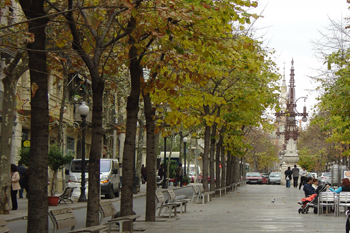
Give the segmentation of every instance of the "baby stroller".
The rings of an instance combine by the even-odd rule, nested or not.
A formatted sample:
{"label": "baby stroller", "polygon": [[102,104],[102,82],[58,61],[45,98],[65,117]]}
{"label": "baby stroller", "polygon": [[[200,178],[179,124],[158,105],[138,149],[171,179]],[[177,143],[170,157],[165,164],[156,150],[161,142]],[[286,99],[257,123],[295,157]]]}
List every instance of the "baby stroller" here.
{"label": "baby stroller", "polygon": [[327,188],[325,187],[329,184],[324,184],[319,186],[317,186],[319,187],[315,190],[316,194],[313,194],[305,198],[303,198],[299,201],[298,202],[299,206],[300,204],[301,206],[298,211],[298,213],[307,214],[309,210],[310,206],[311,208],[315,208],[314,210],[318,209],[317,208],[318,195],[321,191],[322,192],[326,191]]}

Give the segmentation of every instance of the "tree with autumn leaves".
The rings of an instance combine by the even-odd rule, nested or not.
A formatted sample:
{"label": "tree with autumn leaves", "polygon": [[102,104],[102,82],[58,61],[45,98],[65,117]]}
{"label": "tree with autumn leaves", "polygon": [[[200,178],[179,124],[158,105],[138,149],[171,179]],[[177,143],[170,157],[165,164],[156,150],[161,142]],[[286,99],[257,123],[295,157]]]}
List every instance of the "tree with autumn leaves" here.
{"label": "tree with autumn leaves", "polygon": [[[132,186],[136,125],[140,94],[144,100],[147,134],[147,163],[153,164],[155,159],[154,136],[163,122],[171,127],[203,127],[197,134],[205,136],[205,155],[203,159],[208,164],[209,149],[215,147],[216,139],[221,135],[238,134],[245,125],[257,124],[254,120],[258,119],[262,109],[274,104],[273,83],[277,77],[273,70],[273,64],[257,42],[236,32],[239,28],[233,30],[231,22],[245,23],[249,23],[251,16],[244,9],[256,6],[256,2],[244,1],[223,1],[219,2],[203,1],[192,2],[176,1],[159,1],[155,2],[135,1],[109,2],[107,7],[100,6],[91,1],[85,1],[83,6],[80,2],[70,0],[66,2],[47,2],[52,9],[50,14],[58,16],[60,20],[69,26],[70,34],[56,45],[62,47],[62,41],[66,44],[73,44],[72,48],[84,64],[92,81],[93,101],[93,120],[92,139],[95,143],[91,149],[89,175],[89,194],[87,226],[98,224],[98,192],[99,182],[98,177],[102,135],[102,101],[104,84],[109,76],[121,74],[128,66],[131,82],[131,89],[127,104],[126,136],[123,165],[123,181],[121,215],[132,214]],[[151,183],[147,189],[146,220],[154,221],[155,217],[154,193],[155,185]],[[223,136],[219,150],[226,146],[225,151],[237,151],[237,146],[230,146],[233,142],[229,136]],[[40,10],[44,5],[23,5],[24,9]],[[43,150],[36,158],[45,161],[45,154]],[[164,117],[155,122],[158,109]],[[248,111],[250,101],[254,101],[253,112]],[[211,150],[210,165],[213,172],[213,150]],[[151,70],[148,79],[144,76],[144,69]],[[166,102],[171,111],[162,112]],[[149,172],[150,178],[156,174],[151,168]],[[43,21],[42,28],[47,22]],[[32,86],[38,85],[35,81]]]}

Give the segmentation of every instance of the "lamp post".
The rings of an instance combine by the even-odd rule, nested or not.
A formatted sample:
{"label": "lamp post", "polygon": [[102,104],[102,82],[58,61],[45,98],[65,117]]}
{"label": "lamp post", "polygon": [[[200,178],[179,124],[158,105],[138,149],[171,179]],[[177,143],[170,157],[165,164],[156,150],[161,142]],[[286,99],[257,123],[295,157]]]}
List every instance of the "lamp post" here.
{"label": "lamp post", "polygon": [[166,137],[164,137],[164,164],[163,162],[164,168],[164,176],[162,186],[162,188],[166,188],[164,189],[168,188],[168,186],[166,180],[167,180],[166,177],[167,166],[166,165]]}
{"label": "lamp post", "polygon": [[188,139],[186,138],[188,137],[184,137],[183,139],[184,145],[184,176],[186,176],[186,144]]}
{"label": "lamp post", "polygon": [[89,108],[84,101],[83,101],[79,107],[78,108],[78,112],[81,116],[82,120],[81,124],[82,128],[82,150],[81,169],[81,191],[80,196],[78,200],[78,202],[86,202],[87,200],[85,193],[85,132],[86,118],[89,112]]}

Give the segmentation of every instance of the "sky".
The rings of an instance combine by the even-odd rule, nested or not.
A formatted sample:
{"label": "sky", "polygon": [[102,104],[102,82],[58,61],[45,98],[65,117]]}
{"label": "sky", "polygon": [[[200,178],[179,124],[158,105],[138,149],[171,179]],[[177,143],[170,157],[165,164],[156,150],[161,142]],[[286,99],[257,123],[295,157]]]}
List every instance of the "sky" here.
{"label": "sky", "polygon": [[[285,65],[285,75],[288,86],[292,58],[294,61],[296,92],[296,98],[308,95],[308,99],[306,105],[310,115],[312,107],[316,102],[317,91],[308,91],[313,90],[317,87],[317,83],[309,77],[317,75],[317,70],[322,66],[322,62],[317,59],[312,45],[311,40],[316,40],[321,38],[319,31],[326,31],[324,28],[330,25],[329,18],[338,21],[350,15],[348,8],[350,4],[346,4],[346,0],[258,0],[259,5],[253,12],[262,14],[263,18],[258,19],[254,26],[257,30],[257,34],[263,37],[264,45],[275,50],[274,59],[278,67],[281,75],[283,72],[283,68]],[[302,112],[303,100],[297,102],[299,112]]]}

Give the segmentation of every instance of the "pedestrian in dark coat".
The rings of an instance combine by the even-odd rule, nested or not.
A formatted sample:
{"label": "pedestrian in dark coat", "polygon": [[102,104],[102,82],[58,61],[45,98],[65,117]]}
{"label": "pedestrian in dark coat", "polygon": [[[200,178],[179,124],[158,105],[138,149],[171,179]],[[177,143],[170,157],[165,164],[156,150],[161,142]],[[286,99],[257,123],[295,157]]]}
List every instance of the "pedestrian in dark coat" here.
{"label": "pedestrian in dark coat", "polygon": [[20,176],[20,180],[19,183],[21,187],[21,189],[19,191],[19,198],[23,198],[23,188],[24,190],[23,186],[24,188],[23,179],[23,175],[26,170],[26,169],[22,164],[20,160],[17,167],[17,170]]}
{"label": "pedestrian in dark coat", "polygon": [[290,188],[290,182],[292,178],[292,171],[289,166],[288,168],[285,172],[286,186],[288,188]]}
{"label": "pedestrian in dark coat", "polygon": [[297,165],[294,165],[294,168],[292,169],[293,175],[292,174],[293,178],[293,187],[296,188],[298,187],[299,171],[299,168],[298,170]]}
{"label": "pedestrian in dark coat", "polygon": [[146,166],[145,168],[143,163],[141,169],[142,182],[144,185],[146,181],[147,183],[147,171]]}
{"label": "pedestrian in dark coat", "polygon": [[26,198],[28,198],[29,184],[28,186],[29,182],[29,168],[28,166],[25,172],[24,172],[22,180],[23,185],[22,189],[23,187],[26,191]]}
{"label": "pedestrian in dark coat", "polygon": [[180,185],[182,188],[183,171],[182,169],[182,165],[183,164],[179,163],[176,173],[176,181],[174,185],[175,186],[177,186],[178,182],[180,182]]}
{"label": "pedestrian in dark coat", "polygon": [[160,180],[163,180],[165,174],[164,169],[163,163],[162,165],[161,163],[158,173],[159,177],[160,175]]}

